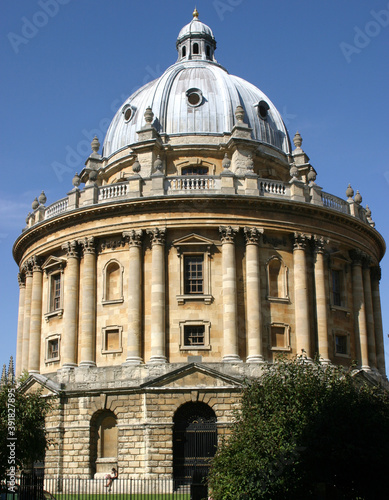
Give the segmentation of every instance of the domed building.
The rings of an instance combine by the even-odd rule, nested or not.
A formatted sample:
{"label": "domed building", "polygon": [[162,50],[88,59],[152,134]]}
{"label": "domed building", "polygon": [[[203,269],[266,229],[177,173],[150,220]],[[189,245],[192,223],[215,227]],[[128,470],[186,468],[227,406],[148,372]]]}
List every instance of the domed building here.
{"label": "domed building", "polygon": [[[281,116],[269,98],[253,84],[231,74],[215,60],[216,42],[211,29],[199,20],[195,10],[192,21],[180,31],[177,41],[178,60],[160,76],[131,95],[117,112],[107,132],[101,151],[96,137],[84,169],[73,177],[73,189],[62,199],[46,207],[45,193],[35,200],[25,228],[14,244],[14,256],[19,268],[20,296],[16,372],[29,371],[25,391],[44,386],[44,394],[57,397],[59,403],[46,425],[52,442],[45,459],[46,476],[68,475],[92,479],[116,466],[122,477],[172,477],[179,481],[189,480],[199,467],[204,474],[218,438],[229,431],[244,377],[260,376],[264,363],[272,362],[279,353],[317,355],[327,362],[349,366],[357,359],[361,375],[378,382],[385,377],[384,350],[379,288],[381,260],[386,246],[359,194],[348,186],[345,201],[324,191],[316,181],[317,174],[304,150],[298,131],[291,142]],[[191,449],[195,433],[200,444],[196,452]]]}

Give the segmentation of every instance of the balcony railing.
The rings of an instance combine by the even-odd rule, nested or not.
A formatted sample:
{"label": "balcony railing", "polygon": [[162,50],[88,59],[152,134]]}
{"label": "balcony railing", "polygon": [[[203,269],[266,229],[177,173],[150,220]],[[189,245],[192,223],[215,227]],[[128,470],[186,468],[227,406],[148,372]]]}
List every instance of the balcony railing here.
{"label": "balcony railing", "polygon": [[229,194],[245,195],[301,201],[325,207],[342,213],[351,215],[369,224],[371,219],[367,220],[365,209],[361,206],[352,206],[346,201],[328,193],[322,192],[318,186],[309,186],[299,182],[299,192],[296,196],[296,187],[291,188],[291,183],[268,179],[227,176],[198,175],[186,176],[162,176],[141,179],[140,177],[130,177],[128,181],[99,187],[93,185],[81,190],[73,189],[68,196],[46,207],[40,205],[28,218],[27,228],[33,226],[37,223],[60,215],[70,210],[116,201],[122,201],[144,197],[177,195],[192,196],[198,194]]}

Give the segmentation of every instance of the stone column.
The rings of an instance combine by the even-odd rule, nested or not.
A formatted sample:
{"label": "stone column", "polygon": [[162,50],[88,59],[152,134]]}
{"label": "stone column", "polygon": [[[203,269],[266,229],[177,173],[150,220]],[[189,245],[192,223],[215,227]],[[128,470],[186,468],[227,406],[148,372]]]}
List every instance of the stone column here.
{"label": "stone column", "polygon": [[70,369],[77,366],[77,345],[78,323],[79,293],[79,262],[78,245],[76,241],[71,241],[63,245],[62,248],[67,251],[67,262],[64,279],[65,283],[64,290],[64,327],[61,350],[62,367]]}
{"label": "stone column", "polygon": [[18,276],[19,290],[19,298],[18,319],[17,342],[16,361],[15,374],[17,379],[20,375],[22,370],[22,360],[23,338],[23,326],[24,314],[25,292],[25,278],[23,274],[19,272]]}
{"label": "stone column", "polygon": [[259,247],[261,234],[263,234],[263,228],[245,227],[244,232],[246,240],[246,293],[247,309],[246,313],[247,323],[247,362],[256,363],[263,361],[263,349],[261,305],[260,282]]}
{"label": "stone column", "polygon": [[95,242],[94,237],[89,237],[77,242],[82,246],[84,263],[83,263],[81,280],[80,281],[82,302],[81,317],[81,335],[80,343],[81,347],[80,362],[80,366],[96,366],[95,360],[96,340],[96,265]]}
{"label": "stone column", "polygon": [[373,307],[374,323],[375,331],[376,351],[377,363],[378,369],[382,375],[386,376],[385,365],[385,359],[384,344],[383,335],[382,316],[379,284],[381,277],[381,270],[379,266],[371,268],[371,279],[372,297]]}
{"label": "stone column", "polygon": [[352,272],[353,294],[354,316],[354,320],[355,340],[356,344],[358,361],[360,362],[362,369],[369,370],[368,347],[366,313],[364,295],[362,271],[362,261],[364,254],[358,250],[354,250],[350,252],[353,263]]}
{"label": "stone column", "polygon": [[328,301],[326,289],[325,269],[324,260],[325,244],[328,243],[323,237],[315,237],[314,241],[315,243],[315,284],[316,306],[317,327],[318,339],[318,349],[319,355],[324,362],[329,362],[328,320],[328,315],[329,311],[328,306]]}
{"label": "stone column", "polygon": [[238,232],[239,228],[234,228],[230,226],[226,227],[222,226],[218,228],[221,235],[222,247],[222,261],[223,283],[223,321],[224,343],[224,349],[223,362],[240,362],[238,340],[237,317],[237,295],[236,272],[235,245],[235,237]]}
{"label": "stone column", "polygon": [[24,267],[25,281],[26,285],[25,294],[24,310],[23,329],[23,337],[22,358],[22,362],[21,371],[28,371],[29,355],[30,326],[31,306],[32,282],[33,278],[32,267],[32,262],[27,262]]}
{"label": "stone column", "polygon": [[367,330],[368,352],[369,366],[374,369],[378,368],[377,367],[376,351],[375,330],[372,297],[371,281],[370,276],[370,259],[367,255],[363,261],[363,284],[365,305]]}
{"label": "stone column", "polygon": [[41,334],[42,308],[42,270],[39,261],[35,255],[33,258],[33,275],[32,282],[31,305],[30,330],[29,355],[29,367],[28,369],[29,373],[39,373],[40,367]]}
{"label": "stone column", "polygon": [[141,331],[142,297],[142,242],[143,230],[130,230],[132,231],[122,233],[124,238],[128,239],[129,245],[129,260],[128,297],[128,323],[127,346],[127,351],[126,364],[138,364],[142,363],[141,350]]}
{"label": "stone column", "polygon": [[166,229],[155,228],[146,231],[151,236],[152,250],[152,272],[151,295],[151,352],[150,363],[167,363],[166,352],[165,325],[165,309],[166,305],[165,296],[165,239]]}
{"label": "stone column", "polygon": [[293,253],[294,267],[295,323],[296,349],[298,356],[305,352],[309,359],[311,356],[311,348],[309,310],[308,283],[306,255],[307,238],[305,234],[294,233],[294,246]]}

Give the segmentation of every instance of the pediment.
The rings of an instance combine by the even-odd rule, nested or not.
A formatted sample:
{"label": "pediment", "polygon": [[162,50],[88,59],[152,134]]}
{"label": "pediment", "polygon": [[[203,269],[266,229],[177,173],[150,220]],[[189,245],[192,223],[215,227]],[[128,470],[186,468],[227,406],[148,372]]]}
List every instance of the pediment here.
{"label": "pediment", "polygon": [[176,247],[195,246],[193,245],[199,246],[197,245],[208,246],[215,245],[214,241],[199,235],[195,233],[191,233],[191,234],[173,241],[172,246]]}
{"label": "pediment", "polygon": [[164,375],[148,381],[140,386],[145,389],[150,388],[188,389],[189,388],[193,389],[218,388],[240,389],[243,386],[242,381],[237,378],[226,375],[214,370],[195,363],[190,364],[168,373]]}
{"label": "pediment", "polygon": [[49,256],[42,265],[42,269],[46,271],[47,272],[49,272],[56,269],[62,269],[66,264],[66,259],[53,256]]}
{"label": "pediment", "polygon": [[42,375],[38,374],[33,374],[28,377],[28,379],[20,386],[20,390],[25,394],[34,393],[41,391],[41,395],[47,397],[56,397],[60,395],[61,391],[61,386],[55,382]]}

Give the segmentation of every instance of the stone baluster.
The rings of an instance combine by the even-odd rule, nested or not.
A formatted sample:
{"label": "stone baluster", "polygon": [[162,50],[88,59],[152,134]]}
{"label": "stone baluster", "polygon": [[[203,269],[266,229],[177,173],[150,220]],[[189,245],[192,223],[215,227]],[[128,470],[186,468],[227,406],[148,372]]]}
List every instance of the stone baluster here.
{"label": "stone baluster", "polygon": [[142,303],[142,242],[143,230],[132,230],[123,233],[123,237],[127,239],[129,244],[129,267],[128,290],[128,323],[127,346],[127,351],[126,364],[139,364],[142,362],[141,351],[141,325]]}
{"label": "stone baluster", "polygon": [[81,293],[82,297],[81,324],[81,339],[80,366],[95,366],[96,334],[96,258],[95,241],[94,237],[89,237],[77,242],[82,246],[84,263],[83,261],[81,281],[82,287]]}
{"label": "stone baluster", "polygon": [[166,352],[165,325],[165,309],[166,305],[165,294],[165,241],[166,229],[155,228],[146,231],[151,236],[152,250],[152,272],[151,295],[151,352],[150,363],[167,363]]}
{"label": "stone baluster", "polygon": [[262,228],[250,227],[245,227],[244,231],[246,242],[246,293],[247,309],[246,313],[247,323],[247,362],[254,363],[263,362],[263,357],[262,319],[260,285],[260,276],[259,253],[260,238],[264,231]]}
{"label": "stone baluster", "polygon": [[370,274],[370,267],[371,259],[366,255],[362,264],[363,284],[365,305],[367,333],[368,349],[369,366],[374,369],[378,368],[377,367],[376,349],[375,332],[373,309],[372,294]]}
{"label": "stone baluster", "polygon": [[23,337],[22,358],[22,362],[21,371],[28,371],[29,355],[30,326],[31,308],[32,282],[33,278],[32,265],[31,261],[29,261],[24,265],[25,283],[26,283],[25,288],[24,316],[23,323]]}
{"label": "stone baluster", "polygon": [[18,274],[19,292],[19,299],[18,318],[17,341],[16,362],[15,373],[17,379],[20,375],[22,370],[21,368],[22,364],[23,336],[24,307],[25,299],[25,276],[21,273]]}
{"label": "stone baluster", "polygon": [[218,228],[221,235],[222,247],[222,262],[223,284],[223,321],[224,343],[224,349],[223,362],[237,362],[241,361],[239,355],[237,320],[237,294],[236,271],[235,244],[235,237],[238,232],[239,228],[234,228],[230,226],[226,227],[222,226]]}
{"label": "stone baluster", "polygon": [[66,250],[67,254],[67,264],[65,274],[65,280],[66,286],[64,289],[64,324],[63,339],[61,351],[62,367],[69,369],[77,366],[77,348],[78,326],[79,289],[80,284],[79,281],[79,261],[78,244],[74,240],[63,245],[62,249]]}
{"label": "stone baluster", "polygon": [[382,316],[379,284],[381,277],[381,270],[379,266],[371,268],[371,278],[372,300],[373,305],[374,325],[375,332],[376,350],[377,364],[379,372],[384,376],[386,376],[385,365],[385,359],[384,344],[383,333]]}
{"label": "stone baluster", "polygon": [[308,286],[307,265],[306,256],[307,236],[303,234],[295,233],[294,238],[293,258],[294,262],[294,289],[295,311],[295,325],[296,349],[298,356],[304,352],[309,359],[311,355],[310,320]]}
{"label": "stone baluster", "polygon": [[368,343],[366,313],[364,293],[362,270],[362,262],[364,255],[360,250],[353,250],[349,252],[353,262],[352,273],[353,293],[354,315],[354,320],[355,340],[358,360],[360,363],[362,369],[369,370]]}
{"label": "stone baluster", "polygon": [[315,237],[314,240],[315,246],[314,250],[315,260],[315,284],[316,306],[317,327],[318,341],[318,351],[320,356],[324,362],[329,362],[328,319],[328,301],[326,287],[324,257],[326,240],[322,237]]}
{"label": "stone baluster", "polygon": [[43,274],[40,266],[40,262],[35,255],[32,260],[33,262],[33,276],[32,281],[31,304],[30,329],[29,354],[29,367],[28,369],[29,373],[39,373],[40,367],[41,335],[42,307],[42,278]]}

